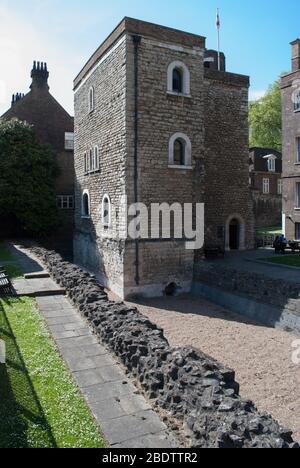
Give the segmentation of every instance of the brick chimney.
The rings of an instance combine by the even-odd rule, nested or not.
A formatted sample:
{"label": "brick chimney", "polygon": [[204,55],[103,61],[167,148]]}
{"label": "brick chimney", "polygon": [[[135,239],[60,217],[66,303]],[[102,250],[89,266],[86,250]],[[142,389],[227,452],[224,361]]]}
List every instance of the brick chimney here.
{"label": "brick chimney", "polygon": [[294,72],[300,70],[300,39],[297,39],[291,43],[292,49],[292,71]]}
{"label": "brick chimney", "polygon": [[47,69],[47,64],[43,62],[38,62],[34,61],[33,66],[33,68],[31,72],[32,83],[30,87],[32,89],[40,88],[40,89],[44,88],[48,90],[49,90],[48,81],[49,73]]}

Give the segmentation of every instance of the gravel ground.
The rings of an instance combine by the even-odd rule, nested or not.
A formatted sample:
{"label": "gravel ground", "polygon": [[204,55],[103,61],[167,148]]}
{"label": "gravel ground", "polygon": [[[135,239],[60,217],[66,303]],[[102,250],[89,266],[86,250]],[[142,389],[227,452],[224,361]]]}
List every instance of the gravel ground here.
{"label": "gravel ground", "polygon": [[194,346],[236,371],[236,380],[241,384],[241,395],[246,399],[252,399],[261,411],[268,411],[283,425],[293,430],[295,439],[300,442],[300,367],[292,363],[293,342],[297,337],[288,333],[258,325],[202,299],[189,297],[176,297],[145,300],[137,305],[140,311],[163,329],[167,338],[172,346]]}

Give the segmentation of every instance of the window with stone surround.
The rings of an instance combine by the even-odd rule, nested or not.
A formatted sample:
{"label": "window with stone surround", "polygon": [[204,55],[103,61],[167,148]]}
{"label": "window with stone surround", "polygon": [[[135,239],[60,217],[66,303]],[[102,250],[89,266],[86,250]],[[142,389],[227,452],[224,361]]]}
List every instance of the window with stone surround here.
{"label": "window with stone surround", "polygon": [[270,180],[268,178],[264,178],[263,181],[263,194],[269,194],[270,192]]}
{"label": "window with stone surround", "polygon": [[170,94],[181,95],[186,96],[190,96],[190,73],[188,68],[183,62],[179,61],[174,61],[169,65],[167,75],[167,92]]}
{"label": "window with stone surround", "polygon": [[98,172],[100,167],[99,154],[99,148],[100,147],[96,146],[94,148],[94,162],[93,167],[94,165],[93,169],[96,173],[97,170]]}
{"label": "window with stone surround", "polygon": [[283,180],[279,179],[281,180],[278,180],[278,191],[277,189],[278,195],[282,195],[283,191]]}
{"label": "window with stone surround", "polygon": [[298,181],[296,184],[296,208],[299,209],[300,209],[300,184]]}
{"label": "window with stone surround", "polygon": [[300,90],[297,90],[294,95],[294,107],[295,111],[300,111]]}
{"label": "window with stone surround", "polygon": [[169,167],[177,169],[192,169],[192,147],[190,139],[186,135],[182,133],[175,133],[171,138],[169,142]]}
{"label": "window with stone surround", "polygon": [[72,195],[60,195],[58,196],[57,197],[57,207],[60,209],[65,210],[69,210],[74,209],[74,196]]}
{"label": "window with stone surround", "polygon": [[102,201],[102,223],[105,228],[109,228],[111,225],[111,201],[109,195],[105,194]]}
{"label": "window with stone surround", "polygon": [[85,175],[88,174],[88,159],[87,152],[85,152],[84,155],[84,173]]}
{"label": "window with stone surround", "polygon": [[297,137],[296,140],[296,162],[300,164],[300,137]]}
{"label": "window with stone surround", "polygon": [[81,216],[83,218],[90,218],[90,198],[89,191],[85,189],[82,195],[82,199]]}
{"label": "window with stone surround", "polygon": [[89,113],[90,113],[94,111],[95,103],[94,89],[95,88],[91,87],[90,86],[88,99],[89,105]]}

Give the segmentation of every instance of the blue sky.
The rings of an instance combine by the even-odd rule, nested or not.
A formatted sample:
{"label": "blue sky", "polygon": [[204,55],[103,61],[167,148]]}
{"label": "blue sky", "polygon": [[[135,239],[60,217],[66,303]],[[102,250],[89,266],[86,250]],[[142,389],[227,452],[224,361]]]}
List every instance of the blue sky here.
{"label": "blue sky", "polygon": [[215,22],[216,8],[220,7],[222,49],[226,54],[228,71],[251,75],[251,97],[260,96],[277,77],[281,72],[290,70],[290,42],[300,36],[300,0],[253,0],[249,1],[233,0],[128,0],[0,0],[0,114],[9,107],[11,94],[15,92],[27,92],[30,81],[29,75],[33,59],[47,61],[51,74],[50,79],[51,93],[73,114],[72,80],[92,53],[124,16],[130,16],[207,36],[207,48],[216,48],[217,42]]}

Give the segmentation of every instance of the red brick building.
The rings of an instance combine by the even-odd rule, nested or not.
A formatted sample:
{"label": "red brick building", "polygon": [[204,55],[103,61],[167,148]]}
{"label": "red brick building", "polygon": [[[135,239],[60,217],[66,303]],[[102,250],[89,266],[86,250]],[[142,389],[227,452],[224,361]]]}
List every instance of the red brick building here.
{"label": "red brick building", "polygon": [[250,177],[249,181],[252,193],[254,207],[255,223],[256,227],[263,227],[280,226],[282,219],[282,154],[276,150],[265,148],[259,148],[250,148],[249,168],[250,172]]}
{"label": "red brick building", "polygon": [[26,95],[18,93],[12,97],[11,108],[0,118],[8,120],[15,118],[33,125],[37,135],[41,143],[51,145],[55,152],[60,172],[56,182],[56,188],[57,202],[62,214],[63,224],[60,233],[56,233],[55,238],[59,243],[58,248],[64,243],[68,251],[72,246],[74,207],[74,181],[75,177],[74,168],[74,120],[49,92],[48,80],[49,74],[46,63],[34,62],[31,74],[32,82],[30,88],[30,92]]}

